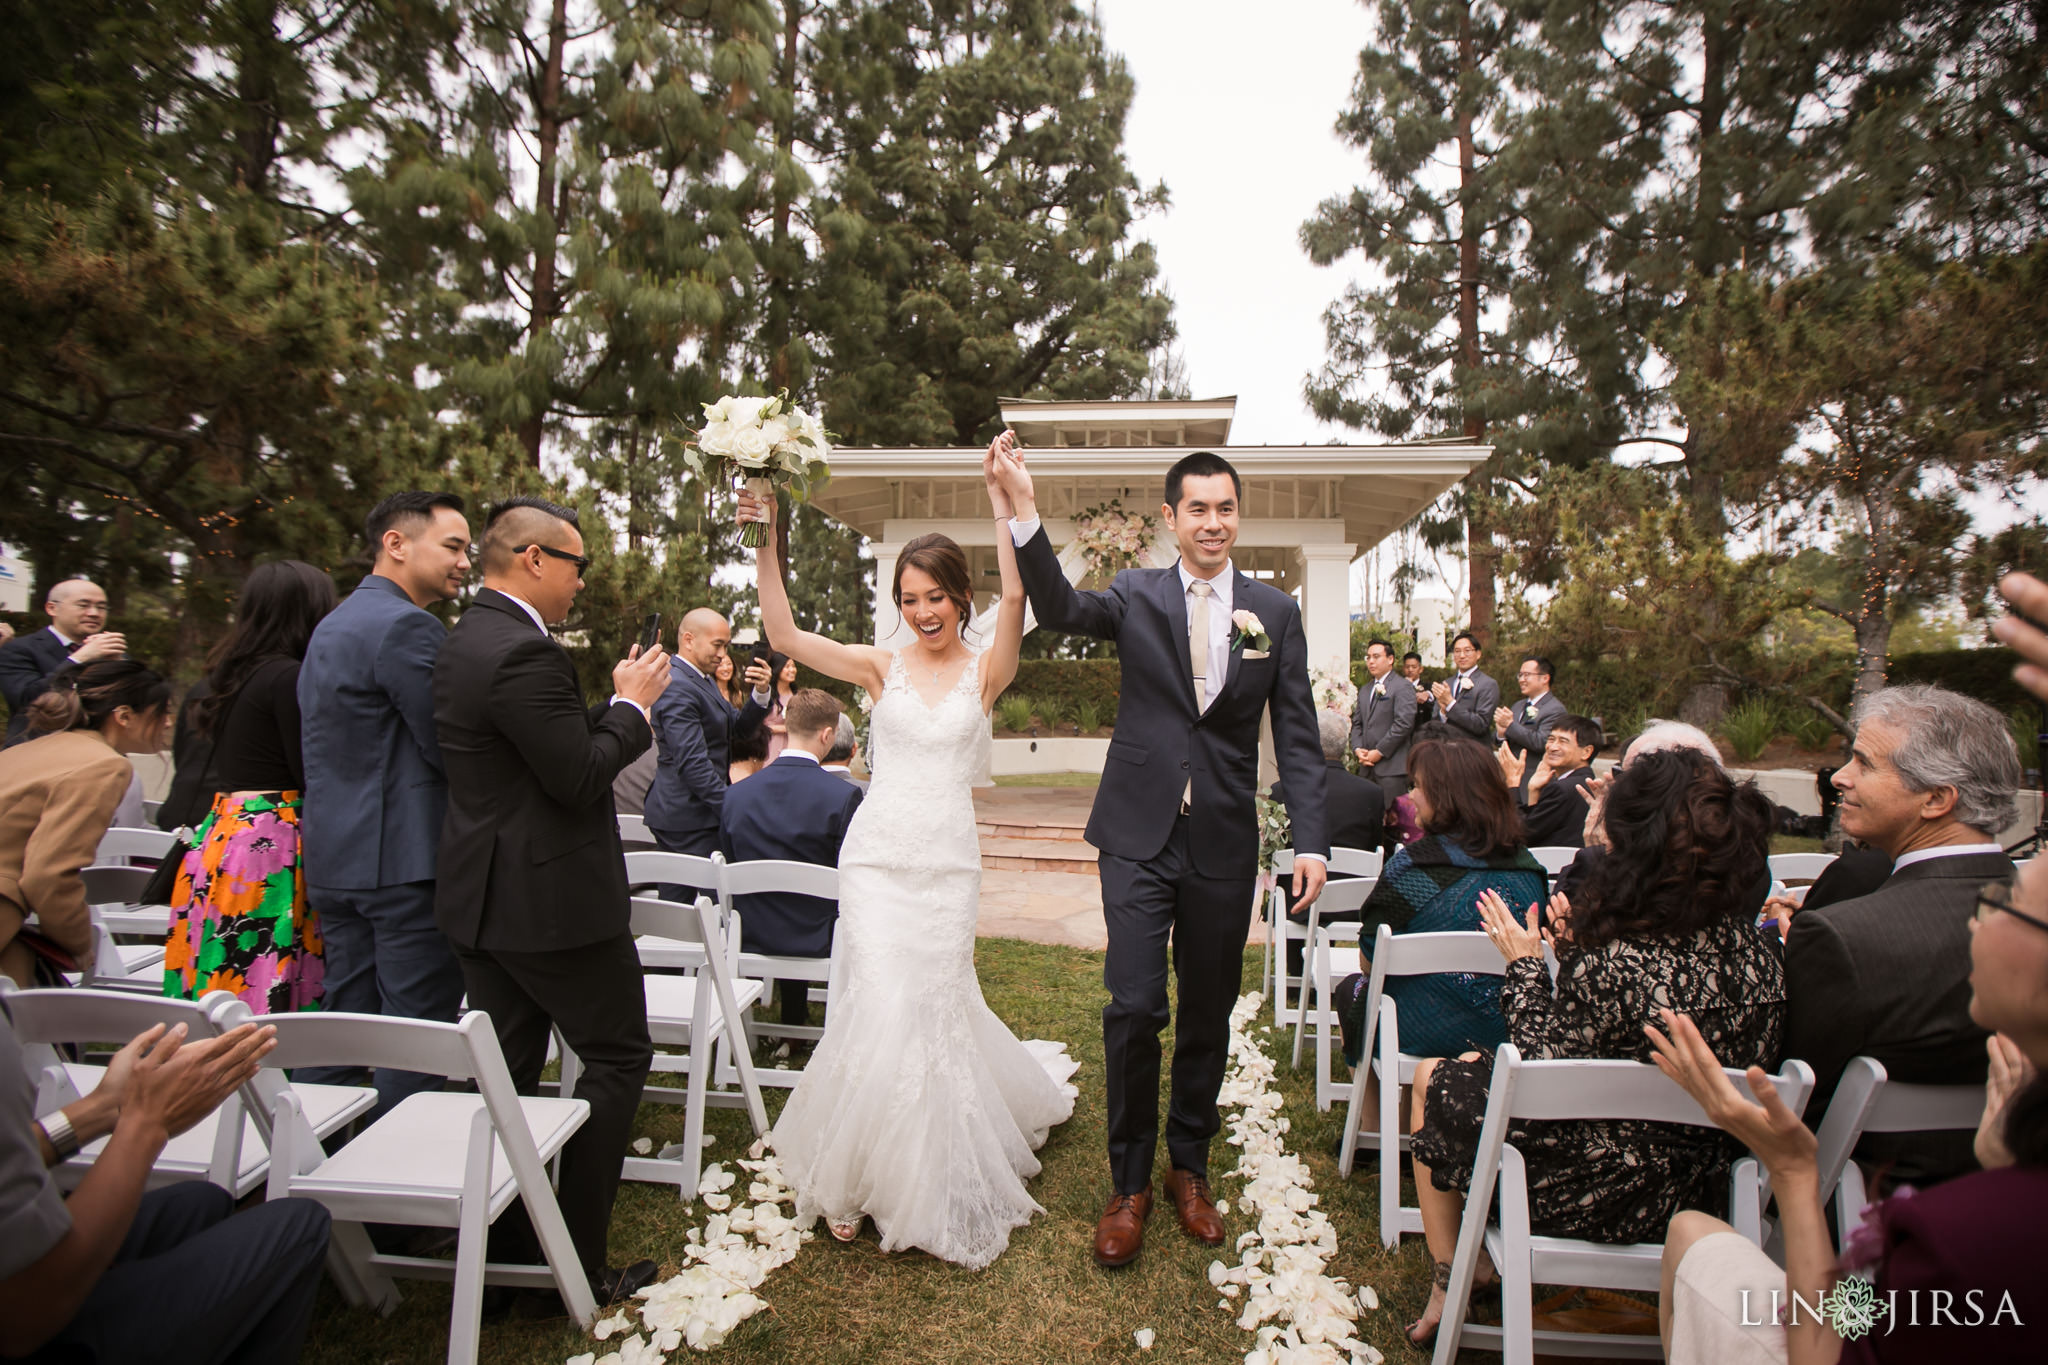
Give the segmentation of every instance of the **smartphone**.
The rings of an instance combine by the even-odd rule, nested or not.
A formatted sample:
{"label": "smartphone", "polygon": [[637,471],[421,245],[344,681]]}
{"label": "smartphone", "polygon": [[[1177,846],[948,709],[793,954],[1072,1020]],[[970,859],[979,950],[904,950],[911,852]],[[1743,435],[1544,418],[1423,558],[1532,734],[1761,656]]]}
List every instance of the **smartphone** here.
{"label": "smartphone", "polygon": [[767,661],[772,653],[772,648],[765,639],[755,641],[749,651],[749,663]]}
{"label": "smartphone", "polygon": [[650,612],[643,619],[639,639],[639,650],[643,655],[651,651],[659,641],[660,612]]}

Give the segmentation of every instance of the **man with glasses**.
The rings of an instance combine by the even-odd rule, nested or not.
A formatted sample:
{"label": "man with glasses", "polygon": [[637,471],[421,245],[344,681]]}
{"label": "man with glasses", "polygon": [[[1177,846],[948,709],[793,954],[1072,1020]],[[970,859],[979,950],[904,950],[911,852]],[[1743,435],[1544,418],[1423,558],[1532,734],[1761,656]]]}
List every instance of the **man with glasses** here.
{"label": "man with glasses", "polygon": [[8,743],[17,740],[26,729],[28,706],[49,687],[50,677],[69,664],[125,657],[125,635],[105,630],[109,605],[104,591],[86,579],[78,578],[60,581],[51,590],[44,605],[51,624],[42,631],[33,631],[0,645],[0,690],[11,711],[6,733]]}
{"label": "man with glasses", "polygon": [[[1808,1061],[1816,1073],[1816,1091],[1805,1112],[1809,1126],[1818,1126],[1849,1059],[1864,1054],[1880,1062],[1892,1081],[1927,1084],[1983,1083],[1986,1075],[1985,1031],[1970,1018],[1970,924],[1984,883],[2011,879],[2015,868],[1995,840],[2014,820],[2021,766],[2005,719],[1984,703],[1928,685],[1884,688],[1861,707],[1851,761],[1836,773],[1842,832],[1890,855],[1894,871],[1873,894],[1795,913],[1784,947],[1788,1013],[1784,1055]],[[1869,1134],[1857,1147],[1857,1159],[1885,1170],[1890,1180],[1922,1187],[1976,1168],[1969,1133]]]}
{"label": "man with glasses", "polygon": [[1533,756],[1544,749],[1550,732],[1569,712],[1550,690],[1554,669],[1547,657],[1529,656],[1522,659],[1518,669],[1517,681],[1522,700],[1513,708],[1503,706],[1495,708],[1492,718],[1497,741],[1523,761],[1522,776],[1517,798],[1526,804],[1529,799],[1529,781],[1538,765]]}
{"label": "man with glasses", "polygon": [[[433,667],[434,720],[448,789],[435,886],[435,919],[456,949],[471,1007],[489,1012],[514,1083],[521,1094],[536,1094],[551,1028],[557,1028],[585,1067],[575,1094],[590,1103],[590,1117],[564,1148],[558,1186],[560,1209],[600,1304],[629,1296],[657,1273],[652,1260],[613,1270],[606,1265],[608,1223],[652,1051],[611,788],[616,775],[653,742],[648,711],[669,685],[669,656],[657,645],[644,655],[637,647],[613,669],[614,693],[607,707],[586,711],[574,665],[547,631],[569,615],[589,562],[574,511],[536,498],[518,496],[494,509],[480,545],[484,587],[450,633]],[[500,1227],[498,1233],[524,1245],[502,1251],[494,1234],[492,1259],[538,1259],[527,1229]],[[552,1291],[522,1291],[534,1299],[553,1299]]]}
{"label": "man with glasses", "polygon": [[1476,637],[1469,632],[1461,632],[1453,638],[1452,659],[1455,671],[1450,679],[1437,681],[1430,689],[1436,704],[1436,719],[1450,725],[1479,740],[1487,741],[1492,733],[1493,718],[1500,701],[1500,688],[1491,677],[1479,671],[1482,651]]}
{"label": "man with glasses", "polygon": [[1406,759],[1417,717],[1412,688],[1394,676],[1395,657],[1389,642],[1374,638],[1364,653],[1370,680],[1359,687],[1349,743],[1359,763],[1360,775],[1378,784],[1388,805],[1408,790]]}

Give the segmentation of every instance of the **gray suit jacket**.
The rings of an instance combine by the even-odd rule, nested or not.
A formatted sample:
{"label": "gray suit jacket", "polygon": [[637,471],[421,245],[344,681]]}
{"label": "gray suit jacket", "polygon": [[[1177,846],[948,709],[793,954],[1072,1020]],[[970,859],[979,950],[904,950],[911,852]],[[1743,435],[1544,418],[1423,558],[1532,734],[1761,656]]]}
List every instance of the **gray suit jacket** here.
{"label": "gray suit jacket", "polygon": [[414,604],[397,583],[375,575],[368,577],[314,629],[297,681],[306,787],[301,819],[306,879],[311,887],[363,889],[434,880],[447,792],[434,715],[433,671],[448,631],[436,617]]}
{"label": "gray suit jacket", "polygon": [[1410,702],[1413,694],[1411,685],[1397,674],[1390,673],[1385,680],[1384,696],[1374,696],[1374,684],[1369,682],[1359,687],[1351,739],[1352,750],[1379,750],[1384,757],[1364,774],[1376,778],[1405,776],[1408,750],[1419,710]]}
{"label": "gray suit jacket", "polygon": [[[1501,693],[1497,683],[1489,676],[1475,669],[1471,677],[1470,684],[1456,694],[1445,716],[1446,722],[1478,739],[1491,743],[1494,734],[1493,713],[1500,704]],[[1454,671],[1447,681],[1456,692],[1458,685],[1458,676]]]}
{"label": "gray suit jacket", "polygon": [[1541,753],[1549,733],[1570,711],[1552,692],[1547,692],[1535,702],[1536,721],[1528,721],[1529,708],[1533,704],[1519,698],[1511,705],[1515,717],[1501,737],[1526,760],[1519,791],[1525,801],[1529,779],[1541,757]]}
{"label": "gray suit jacket", "polygon": [[[1898,869],[1872,894],[1795,914],[1785,946],[1788,1011],[1784,1055],[1808,1061],[1816,1073],[1816,1089],[1804,1116],[1817,1128],[1849,1059],[1866,1054],[1885,1066],[1889,1079],[1910,1083],[1945,1084],[1982,1083],[1987,1076],[1986,1031],[1970,1020],[1970,923],[1981,884],[2013,876],[2013,863],[2003,854],[1980,853],[1935,858]],[[1970,1132],[1867,1136],[1857,1149],[1859,1159],[1893,1163],[1890,1178],[1920,1185],[1975,1169]]]}

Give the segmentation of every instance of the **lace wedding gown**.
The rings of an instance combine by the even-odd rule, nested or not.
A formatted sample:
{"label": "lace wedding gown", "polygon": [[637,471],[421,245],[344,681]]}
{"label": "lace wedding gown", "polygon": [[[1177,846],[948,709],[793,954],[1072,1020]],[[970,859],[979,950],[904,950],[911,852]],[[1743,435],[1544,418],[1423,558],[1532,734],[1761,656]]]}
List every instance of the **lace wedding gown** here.
{"label": "lace wedding gown", "polygon": [[1034,1152],[1073,1109],[1075,1064],[1059,1043],[1020,1042],[984,1003],[973,964],[981,862],[970,785],[985,768],[991,732],[981,707],[978,653],[936,704],[926,704],[896,655],[871,716],[871,750],[880,756],[868,794],[848,829],[840,859],[840,912],[835,932],[839,957],[825,1032],[774,1129],[773,1144],[797,1199],[797,1217],[850,1221],[865,1213],[876,1223],[884,1250],[919,1247],[947,1261],[979,1270],[1005,1250],[1011,1231],[1042,1211],[1023,1184],[1041,1169]]}

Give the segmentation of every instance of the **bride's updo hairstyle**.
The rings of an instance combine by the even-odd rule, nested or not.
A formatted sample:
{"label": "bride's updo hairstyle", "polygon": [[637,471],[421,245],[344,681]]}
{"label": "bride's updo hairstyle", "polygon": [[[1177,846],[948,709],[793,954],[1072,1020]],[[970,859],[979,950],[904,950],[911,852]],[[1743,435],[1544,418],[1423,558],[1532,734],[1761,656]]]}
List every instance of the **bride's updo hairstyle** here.
{"label": "bride's updo hairstyle", "polygon": [[934,533],[917,537],[906,544],[898,556],[892,587],[893,598],[901,615],[902,580],[905,569],[915,567],[930,576],[949,600],[953,602],[959,614],[959,630],[964,639],[973,615],[971,583],[968,560],[960,546],[948,536]]}

